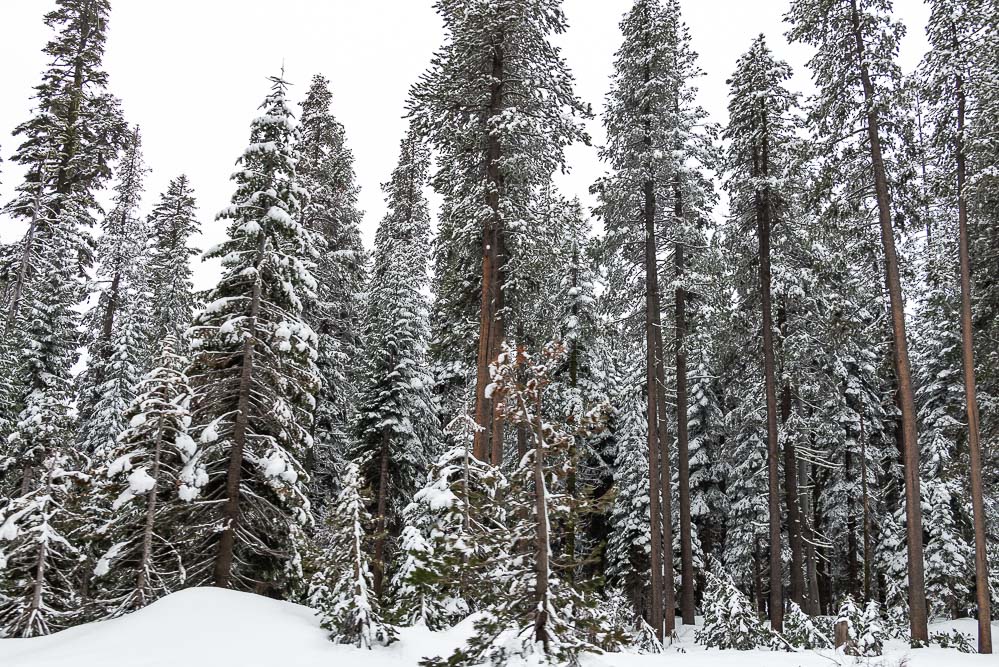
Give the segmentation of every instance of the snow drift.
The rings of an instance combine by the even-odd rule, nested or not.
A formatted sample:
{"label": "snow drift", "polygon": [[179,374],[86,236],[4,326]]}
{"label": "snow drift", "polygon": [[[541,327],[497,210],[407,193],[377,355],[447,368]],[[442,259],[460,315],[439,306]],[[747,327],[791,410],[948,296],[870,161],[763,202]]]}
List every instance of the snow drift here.
{"label": "snow drift", "polygon": [[[423,628],[403,628],[397,644],[370,651],[331,644],[313,609],[250,594],[212,588],[193,588],[169,595],[146,608],[120,619],[75,627],[44,638],[0,640],[0,667],[251,667],[415,667],[424,656],[447,655],[471,634],[471,621],[465,621],[447,632],[433,633]],[[687,653],[664,656],[624,654],[609,654],[584,658],[584,667],[660,667],[665,660],[678,667],[821,667],[856,664],[853,659],[827,652],[783,653],[704,650],[693,644],[691,628],[681,629],[679,643]],[[997,657],[961,654],[951,649],[936,648],[913,650],[894,643],[883,658],[862,659],[862,665],[893,667],[906,663],[909,667],[995,667]],[[975,628],[973,620],[954,623],[961,631],[972,635]]]}

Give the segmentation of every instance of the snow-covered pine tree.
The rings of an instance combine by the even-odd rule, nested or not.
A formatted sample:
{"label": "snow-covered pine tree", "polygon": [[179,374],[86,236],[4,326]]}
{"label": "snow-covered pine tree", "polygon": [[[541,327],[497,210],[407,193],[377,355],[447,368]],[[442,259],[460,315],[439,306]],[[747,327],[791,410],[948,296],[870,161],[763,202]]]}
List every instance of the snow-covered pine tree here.
{"label": "snow-covered pine tree", "polygon": [[610,584],[623,590],[632,607],[632,612],[639,618],[645,618],[649,601],[648,579],[650,539],[649,510],[649,480],[646,435],[645,407],[642,388],[642,378],[636,370],[622,380],[619,392],[612,399],[616,407],[613,424],[617,454],[614,464],[614,504],[609,517],[610,532],[606,549],[606,566],[604,574]]}
{"label": "snow-covered pine tree", "polygon": [[81,605],[76,572],[83,555],[75,542],[73,515],[66,505],[73,487],[83,476],[73,472],[79,463],[63,452],[52,452],[38,467],[39,479],[29,492],[11,497],[0,509],[0,637],[21,638],[48,634],[71,625]]}
{"label": "snow-covered pine tree", "polygon": [[912,642],[925,643],[928,638],[922,551],[917,420],[913,391],[895,225],[896,216],[904,206],[905,189],[897,187],[906,170],[905,157],[896,152],[904,148],[907,123],[900,100],[900,69],[895,61],[904,26],[891,16],[892,0],[793,0],[785,20],[792,25],[787,36],[793,41],[810,44],[818,50],[809,62],[818,91],[809,114],[827,166],[836,175],[827,181],[839,191],[853,193],[845,197],[855,210],[877,209],[881,241],[881,252],[888,296],[903,453],[908,561],[908,581]]}
{"label": "snow-covered pine tree", "polygon": [[370,551],[367,544],[366,527],[371,525],[371,517],[365,508],[366,502],[361,493],[361,480],[358,466],[352,462],[347,464],[336,503],[328,514],[327,534],[329,542],[319,560],[319,566],[310,583],[308,596],[311,606],[317,609],[322,617],[322,626],[331,632],[330,638],[334,643],[348,644],[369,649],[376,645],[385,646],[396,640],[396,633],[393,627],[383,622],[377,596],[374,595]]}
{"label": "snow-covered pine tree", "polygon": [[119,168],[113,208],[102,222],[102,234],[96,247],[98,300],[87,316],[89,363],[79,379],[80,442],[85,452],[92,453],[110,448],[124,428],[123,416],[134,396],[135,389],[148,361],[149,347],[145,339],[149,306],[148,277],[145,254],[148,228],[138,213],[144,177],[148,170],[142,161],[140,129],[136,126],[131,134]]}
{"label": "snow-covered pine tree", "polygon": [[512,280],[508,259],[520,254],[519,243],[532,244],[533,200],[536,191],[548,184],[554,171],[566,168],[564,147],[585,137],[579,119],[587,113],[572,91],[572,77],[551,37],[565,31],[566,21],[560,0],[440,0],[434,4],[445,28],[445,43],[434,57],[431,66],[412,90],[411,112],[414,125],[440,153],[434,186],[444,199],[435,257],[437,304],[434,320],[443,326],[434,335],[437,362],[447,371],[444,379],[455,393],[447,397],[445,408],[451,415],[457,411],[465,384],[475,376],[475,421],[484,428],[476,433],[475,456],[499,465],[503,452],[502,425],[495,423],[485,388],[490,382],[489,369],[507,335],[505,283]]}
{"label": "snow-covered pine tree", "polygon": [[107,73],[101,68],[108,27],[109,4],[107,0],[59,0],[54,9],[45,15],[45,24],[55,33],[42,50],[49,62],[34,93],[35,106],[31,118],[15,128],[14,134],[23,139],[11,159],[25,171],[25,177],[5,211],[28,224],[22,238],[6,248],[3,272],[6,285],[3,294],[5,326],[0,338],[0,351],[8,362],[1,366],[0,425],[8,435],[19,411],[16,374],[21,343],[28,335],[24,330],[30,308],[26,303],[27,294],[36,278],[45,278],[44,238],[52,239],[47,229],[61,224],[71,245],[62,261],[72,263],[77,275],[83,275],[92,262],[93,240],[85,231],[94,225],[98,205],[94,196],[112,172],[110,167],[123,145],[127,130],[116,100],[107,90]]}
{"label": "snow-covered pine tree", "polygon": [[785,616],[783,630],[780,636],[780,642],[775,642],[771,645],[778,650],[786,648],[805,650],[828,649],[831,645],[830,638],[821,632],[817,626],[815,620],[804,612],[795,602],[789,601]]}
{"label": "snow-covered pine tree", "polygon": [[740,591],[731,577],[724,573],[717,575],[708,571],[706,575],[707,583],[703,601],[704,624],[696,634],[696,641],[710,648],[744,650],[751,650],[767,644],[768,630],[760,621],[748,597]]}
{"label": "snow-covered pine tree", "polygon": [[[729,123],[724,136],[730,141],[725,162],[729,175],[726,186],[730,196],[733,229],[730,237],[734,244],[751,255],[735,260],[741,267],[757,267],[756,280],[748,280],[749,293],[759,297],[761,323],[767,443],[770,568],[771,582],[782,581],[781,534],[782,521],[779,472],[780,449],[779,445],[771,256],[773,230],[786,224],[792,201],[791,183],[796,123],[794,115],[795,98],[784,86],[791,75],[789,65],[774,58],[763,35],[754,39],[749,51],[740,57],[734,74],[730,79]],[[786,495],[790,529],[789,534],[793,556],[790,578],[798,601],[802,600],[803,578],[796,492]],[[778,632],[782,630],[783,586],[771,585],[769,606],[772,628]],[[744,241],[755,236],[757,243],[755,248]]]}
{"label": "snow-covered pine tree", "polygon": [[194,193],[187,175],[181,175],[171,180],[146,221],[149,237],[147,272],[151,309],[149,329],[147,333],[150,341],[157,344],[168,336],[173,336],[179,354],[186,349],[186,332],[192,320],[196,306],[193,290],[191,259],[200,252],[189,245],[190,239],[201,232],[197,217]]}
{"label": "snow-covered pine tree", "polygon": [[193,392],[191,412],[201,460],[209,479],[202,492],[203,524],[215,527],[189,570],[193,583],[211,580],[218,586],[286,595],[301,577],[300,544],[311,516],[306,486],[308,478],[300,461],[313,445],[310,433],[317,385],[315,332],[302,320],[303,302],[314,294],[315,282],[308,268],[313,251],[310,234],[299,221],[303,193],[296,183],[297,129],[286,95],[288,85],[281,77],[271,77],[271,88],[251,126],[250,141],[232,178],[236,186],[231,205],[218,215],[229,222],[228,239],[206,253],[222,260],[222,275],[191,328],[192,369],[188,372]]}
{"label": "snow-covered pine tree", "polygon": [[[614,172],[595,186],[601,201],[598,211],[605,221],[608,248],[625,255],[643,269],[645,280],[632,295],[635,303],[644,303],[646,318],[648,429],[650,456],[650,517],[659,516],[659,503],[663,504],[665,546],[659,546],[659,529],[652,526],[652,587],[665,595],[654,594],[654,601],[664,597],[666,632],[673,631],[674,590],[673,569],[667,567],[665,585],[659,580],[663,561],[660,553],[673,553],[673,529],[668,486],[671,478],[668,448],[665,356],[661,328],[658,252],[673,254],[676,273],[674,296],[677,317],[676,378],[682,415],[686,415],[686,309],[690,280],[685,252],[703,246],[697,231],[713,201],[711,188],[701,171],[714,161],[709,134],[704,133],[706,113],[695,103],[691,80],[700,74],[676,0],[637,0],[621,22],[623,41],[617,53],[604,119],[608,140],[600,155]],[[686,419],[678,428],[682,578],[686,583],[682,597],[684,618],[693,622],[693,584]],[[650,623],[658,628],[662,613],[654,602]]]}
{"label": "snow-covered pine tree", "polygon": [[184,564],[191,552],[190,535],[184,530],[192,512],[188,503],[196,498],[202,485],[207,481],[196,456],[196,444],[188,434],[190,390],[185,372],[189,361],[177,353],[178,341],[169,334],[163,341],[152,368],[136,387],[136,395],[124,416],[127,426],[113,446],[104,449],[95,467],[87,510],[93,514],[89,519],[95,526],[94,539],[100,548],[89,598],[96,617],[114,617],[134,610],[184,586],[186,577]]}
{"label": "snow-covered pine tree", "polygon": [[[991,653],[990,592],[986,536],[978,389],[974,349],[975,335],[972,284],[972,267],[971,244],[972,220],[981,220],[984,207],[979,203],[987,198],[979,196],[980,174],[992,172],[994,179],[999,159],[994,133],[979,121],[994,121],[999,103],[999,84],[993,74],[999,40],[995,35],[995,13],[999,7],[994,1],[958,2],[951,0],[937,0],[932,3],[926,34],[931,47],[924,59],[920,74],[921,98],[928,100],[933,128],[932,153],[935,178],[931,193],[939,210],[951,220],[956,212],[958,246],[960,300],[961,360],[968,442],[970,487],[975,550],[976,596],[979,624],[978,648],[981,653]],[[979,271],[990,273],[986,262],[973,262]],[[931,518],[928,522],[935,523],[939,534],[943,524]],[[931,557],[926,564],[932,570],[935,559]],[[955,492],[964,486],[954,484]],[[937,497],[936,507],[944,499]]]}
{"label": "snow-covered pine tree", "polygon": [[[461,620],[471,612],[481,610],[493,602],[497,593],[491,576],[493,559],[501,560],[513,554],[506,533],[509,510],[501,501],[510,494],[510,482],[501,470],[477,459],[471,452],[475,424],[468,415],[460,415],[444,429],[458,445],[440,455],[428,472],[426,485],[415,494],[413,502],[406,510],[407,529],[418,528],[428,550],[418,557],[421,562],[410,579],[400,579],[402,568],[397,575],[397,590],[404,594],[393,606],[393,616],[399,617],[414,606],[411,598],[406,600],[406,595],[415,594],[424,597],[435,607],[433,624],[443,627]],[[411,558],[407,553],[403,568]],[[412,587],[402,592],[401,585]]]}
{"label": "snow-covered pine tree", "polygon": [[924,297],[915,323],[918,335],[914,347],[914,357],[918,363],[916,375],[916,398],[920,421],[921,477],[921,500],[924,512],[926,587],[931,616],[959,617],[961,610],[970,606],[974,566],[974,551],[970,539],[972,534],[971,500],[966,483],[967,461],[962,451],[967,441],[965,393],[961,375],[960,290],[953,261],[957,253],[953,221],[937,220],[927,248],[927,277]]}
{"label": "snow-covered pine tree", "polygon": [[882,623],[879,606],[876,601],[870,601],[862,608],[858,607],[852,597],[847,596],[840,605],[835,622],[837,627],[837,643],[843,642],[844,652],[849,655],[873,657],[882,655],[885,638]]}
{"label": "snow-covered pine tree", "polygon": [[86,213],[72,198],[64,205],[62,214],[71,220],[45,227],[34,241],[38,279],[33,281],[23,297],[24,326],[22,330],[12,392],[17,416],[11,433],[5,442],[5,496],[10,497],[32,493],[41,479],[41,465],[70,445],[74,424],[71,414],[72,386],[71,368],[77,359],[80,317],[74,307],[82,300],[83,286],[71,263],[64,260],[77,247],[72,213]]}
{"label": "snow-covered pine tree", "polygon": [[441,592],[439,577],[446,569],[439,554],[434,549],[434,544],[428,537],[430,518],[425,506],[414,500],[403,512],[404,526],[399,538],[399,564],[390,582],[388,599],[391,603],[387,613],[389,619],[402,626],[421,625],[433,631],[447,629],[456,615],[467,612],[467,606],[457,610]]}
{"label": "snow-covered pine tree", "polygon": [[317,334],[317,365],[321,382],[312,432],[315,443],[305,463],[313,480],[318,509],[322,510],[324,498],[333,496],[338,467],[350,449],[350,429],[353,421],[359,369],[352,361],[362,357],[361,322],[363,307],[360,296],[365,284],[367,257],[360,236],[361,211],[357,207],[359,188],[356,182],[353,154],[347,146],[345,129],[332,114],[329,81],[321,75],[315,75],[301,107],[301,135],[297,145],[299,160],[297,171],[302,188],[309,196],[303,204],[302,223],[312,235],[316,255],[313,273],[317,283],[315,298],[305,301],[303,317]]}
{"label": "snow-covered pine tree", "polygon": [[426,357],[429,330],[425,295],[430,234],[430,211],[423,193],[429,165],[429,153],[416,134],[410,131],[401,143],[399,162],[384,189],[389,210],[376,232],[374,260],[367,296],[365,327],[365,364],[357,398],[356,442],[350,458],[359,464],[365,485],[372,490],[375,520],[373,540],[374,596],[381,598],[391,555],[390,544],[401,531],[401,513],[424,480],[430,460],[437,454],[439,437],[432,379]]}

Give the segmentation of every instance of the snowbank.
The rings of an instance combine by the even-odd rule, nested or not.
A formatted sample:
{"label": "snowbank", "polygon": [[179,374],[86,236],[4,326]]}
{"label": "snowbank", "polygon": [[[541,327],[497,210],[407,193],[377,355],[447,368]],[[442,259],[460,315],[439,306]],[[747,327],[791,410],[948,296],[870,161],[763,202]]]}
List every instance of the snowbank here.
{"label": "snowbank", "polygon": [[[398,642],[387,648],[370,651],[330,644],[313,611],[305,607],[253,595],[212,588],[198,588],[175,593],[134,614],[113,621],[84,625],[42,638],[0,640],[0,667],[415,667],[423,656],[448,654],[472,632],[470,620],[444,633],[432,633],[423,628],[403,628]],[[692,643],[692,629],[683,629],[679,643],[687,653],[664,656],[611,654],[586,658],[584,667],[661,667],[665,660],[676,667],[829,667],[838,663],[834,656],[805,653],[706,651]],[[997,667],[999,657],[960,654],[955,651],[936,648],[914,651],[895,645],[885,659],[863,659],[862,665],[893,667]],[[973,635],[976,626],[971,622],[958,622],[959,630]],[[853,664],[851,660],[839,657],[839,664]]]}

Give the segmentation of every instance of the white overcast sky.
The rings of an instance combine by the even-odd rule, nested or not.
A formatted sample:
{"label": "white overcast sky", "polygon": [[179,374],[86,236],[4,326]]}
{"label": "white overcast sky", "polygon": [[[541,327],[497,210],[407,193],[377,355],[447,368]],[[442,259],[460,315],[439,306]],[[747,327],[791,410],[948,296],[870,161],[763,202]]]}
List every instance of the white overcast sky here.
{"label": "white overcast sky", "polygon": [[[214,220],[215,213],[227,204],[232,190],[228,178],[248,139],[248,125],[269,87],[265,77],[277,73],[283,64],[296,101],[302,97],[314,72],[331,79],[334,113],[345,126],[361,188],[365,240],[370,244],[384,208],[380,187],[394,166],[399,141],[405,129],[404,104],[409,87],[425,68],[442,38],[441,24],[429,0],[113,0],[106,63],[112,91],[120,98],[128,121],[143,128],[145,160],[151,169],[141,210],[148,211],[171,178],[186,172],[196,188],[205,238],[197,243],[204,249],[222,238],[225,228]],[[787,46],[782,19],[790,0],[681,0],[704,76],[698,81],[701,102],[716,122],[726,121],[727,78],[755,35],[765,33],[773,50],[795,68],[794,88],[807,93],[811,87],[805,64],[811,52],[803,46]],[[51,0],[0,0],[0,153],[5,161],[0,179],[0,202],[6,203],[22,174],[8,160],[16,145],[11,131],[32,113],[31,94],[46,63],[40,50],[50,35],[41,18],[56,4]],[[556,39],[577,80],[577,95],[600,111],[620,38],[617,24],[632,0],[564,0],[570,30]],[[901,52],[902,68],[910,72],[925,50],[924,28],[929,10],[921,0],[895,0],[895,12],[909,27]],[[587,188],[603,170],[592,147],[578,146],[568,152],[572,173],[560,181],[564,191],[588,201]],[[0,218],[0,236],[9,241],[21,232],[17,224]],[[199,287],[206,287],[213,269],[198,268]],[[595,142],[603,140],[598,119],[589,126]]]}

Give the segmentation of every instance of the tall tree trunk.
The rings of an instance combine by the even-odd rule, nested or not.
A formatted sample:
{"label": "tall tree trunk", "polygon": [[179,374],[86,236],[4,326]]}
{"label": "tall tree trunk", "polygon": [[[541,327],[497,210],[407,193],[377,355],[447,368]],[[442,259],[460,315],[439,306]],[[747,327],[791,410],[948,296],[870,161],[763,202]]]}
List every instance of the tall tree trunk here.
{"label": "tall tree trunk", "polygon": [[150,565],[152,550],[152,541],[155,525],[155,518],[158,498],[157,496],[162,453],[162,446],[165,418],[162,414],[158,419],[157,433],[154,450],[152,473],[153,486],[147,493],[146,513],[143,534],[142,548],[137,576],[136,589],[139,596],[138,603],[139,608],[151,602],[148,573]]}
{"label": "tall tree trunk", "polygon": [[663,641],[663,613],[662,518],[660,512],[660,457],[658,431],[658,403],[656,317],[658,302],[658,285],[655,222],[655,198],[653,181],[649,180],[644,183],[645,265],[646,297],[645,309],[647,416],[647,442],[649,458],[650,526],[651,545],[650,562],[651,567],[650,624],[655,630],[658,638]]}
{"label": "tall tree trunk", "polygon": [[971,273],[968,228],[967,202],[965,194],[966,162],[964,147],[964,131],[966,104],[963,82],[963,76],[956,77],[957,113],[957,129],[956,148],[959,218],[959,240],[961,300],[962,361],[968,423],[971,485],[975,540],[976,592],[979,637],[977,650],[982,654],[992,653],[989,573],[986,549],[986,530],[984,509],[981,449],[979,437],[979,419],[974,362],[973,333],[971,298]]}
{"label": "tall tree trunk", "polygon": [[886,280],[890,301],[894,348],[894,356],[902,423],[908,563],[908,592],[911,642],[916,646],[928,643],[927,610],[925,595],[923,552],[923,534],[920,501],[919,456],[915,407],[906,334],[904,305],[891,214],[889,190],[880,141],[880,121],[876,105],[875,93],[867,64],[863,34],[856,0],[851,0],[853,30],[856,47],[857,64],[862,84],[866,108],[866,116],[878,213],[885,258]]}
{"label": "tall tree trunk", "polygon": [[380,455],[376,526],[375,531],[373,587],[376,598],[381,599],[383,591],[385,568],[385,553],[387,517],[387,502],[389,478],[389,450],[390,444],[389,433],[387,428],[383,430],[382,445]]}
{"label": "tall tree trunk", "polygon": [[[490,365],[496,360],[503,337],[503,324],[501,312],[503,307],[503,273],[504,251],[502,221],[500,211],[500,195],[503,188],[503,177],[500,165],[502,150],[499,138],[486,126],[486,178],[487,182],[486,205],[491,213],[483,231],[482,242],[482,275],[479,336],[476,381],[476,397],[475,420],[478,428],[474,436],[474,455],[482,461],[492,460],[493,465],[499,465],[502,454],[502,427],[499,431],[499,442],[494,442],[496,434],[495,412],[486,391],[491,382]],[[486,118],[490,120],[502,113],[504,97],[504,52],[502,35],[493,52],[489,105]]]}
{"label": "tall tree trunk", "polygon": [[[260,269],[257,265],[256,279],[251,292],[249,327],[243,342],[240,378],[237,399],[237,409],[229,458],[226,483],[226,499],[222,509],[222,527],[214,574],[214,586],[230,588],[234,558],[235,538],[240,516],[240,487],[249,416],[251,387],[253,378],[254,348],[257,341],[257,320],[259,316],[261,296]],[[258,250],[258,257],[262,257],[267,240],[262,236]]]}
{"label": "tall tree trunk", "polygon": [[[684,244],[678,241],[675,250],[675,261],[677,277],[675,292],[675,308],[676,330],[675,334],[676,364],[678,474],[681,553],[681,610],[682,620],[685,625],[694,625],[695,608],[689,471],[686,352],[686,292],[684,286]],[[679,187],[676,187],[676,214],[679,222],[683,210]]]}
{"label": "tall tree trunk", "polygon": [[[782,631],[783,619],[781,542],[781,525],[779,480],[777,416],[771,301],[770,237],[772,211],[769,192],[757,190],[755,198],[758,233],[760,269],[761,323],[763,343],[768,453],[768,490],[770,557],[770,587],[769,616],[772,629],[778,632]],[[763,133],[764,138],[761,148],[754,151],[754,175],[764,179],[768,177],[768,151],[766,139],[766,126],[764,122]]]}

